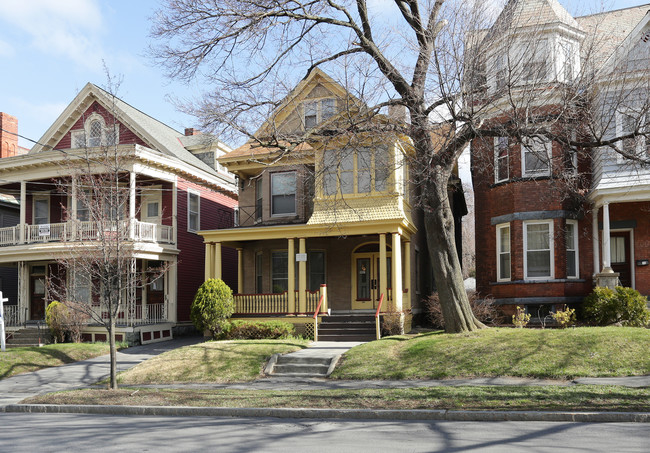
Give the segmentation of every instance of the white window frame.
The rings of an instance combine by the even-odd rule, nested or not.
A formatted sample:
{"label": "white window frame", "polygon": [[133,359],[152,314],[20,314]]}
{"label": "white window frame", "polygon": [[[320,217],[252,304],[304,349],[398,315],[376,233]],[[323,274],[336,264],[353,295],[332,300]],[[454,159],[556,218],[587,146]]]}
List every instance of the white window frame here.
{"label": "white window frame", "polygon": [[579,71],[579,66],[580,62],[578,49],[579,45],[577,42],[566,39],[559,39],[558,42],[557,53],[558,51],[557,60],[559,63],[557,70],[558,70],[558,80],[565,83],[570,83],[575,79]]}
{"label": "white window frame", "polygon": [[[550,140],[538,138],[534,138],[531,144],[529,139],[522,141],[521,148],[521,161],[522,177],[537,177],[550,176],[551,168],[552,144]],[[527,150],[536,155],[541,154],[541,150],[535,150],[532,146],[542,146],[545,148],[547,159],[547,168],[544,170],[536,170],[534,171],[526,169],[526,154]]]}
{"label": "white window frame", "polygon": [[[297,213],[297,192],[298,182],[297,173],[294,169],[294,171],[287,171],[271,173],[270,188],[271,215],[273,217],[280,217],[295,216]],[[276,195],[273,191],[273,182],[274,178],[280,175],[287,175],[292,174],[294,178],[294,207],[292,212],[288,212],[276,213],[274,203],[274,196]],[[286,194],[276,194],[279,195],[288,195]]]}
{"label": "white window frame", "polygon": [[[496,247],[497,273],[496,277],[498,282],[505,281],[511,281],[512,277],[512,240],[510,223],[504,223],[496,226]],[[510,266],[508,269],[508,273],[507,277],[502,277],[501,260],[501,256],[506,254],[509,255]],[[502,251],[501,231],[507,229],[508,231],[508,237],[509,239],[507,252]]]}
{"label": "white window frame", "polygon": [[[116,120],[113,125],[107,126],[104,118],[99,113],[93,113],[85,120],[83,129],[80,129],[71,131],[71,142],[70,146],[74,149],[78,148],[104,146],[110,146],[119,144],[119,124]],[[99,145],[90,146],[90,132],[91,124],[95,121],[99,121],[101,126],[101,133]],[[114,141],[109,143],[108,139],[110,132],[114,132]]]}
{"label": "white window frame", "polygon": [[[529,281],[540,280],[546,280],[553,279],[555,274],[554,263],[554,247],[555,243],[554,238],[554,223],[552,219],[546,220],[523,221],[523,244],[524,248],[523,252],[524,264],[524,279]],[[528,274],[528,251],[543,251],[543,249],[537,250],[529,250],[528,245],[527,230],[530,225],[546,224],[550,227],[548,228],[549,240],[549,246],[550,264],[549,275],[529,277]]]}
{"label": "white window frame", "polygon": [[[573,244],[569,244],[565,236],[565,241],[567,256],[567,267],[566,265],[568,279],[574,278],[578,279],[580,274],[579,263],[579,257],[578,224],[578,220],[566,220],[566,226],[568,232],[569,226],[573,231]],[[569,251],[573,251],[574,255],[575,275],[570,275],[568,271],[568,262],[569,264],[568,253]]]}
{"label": "white window frame", "polygon": [[[546,82],[549,78],[549,66],[548,57],[550,53],[548,47],[548,40],[543,39],[535,41],[528,41],[522,42],[522,46],[520,50],[521,55],[518,57],[522,59],[520,85],[525,85]],[[539,76],[539,68],[543,68],[544,71],[542,76]]]}
{"label": "white window frame", "polygon": [[[191,189],[187,191],[188,195],[187,200],[187,230],[191,232],[195,232],[201,229],[200,217],[201,207],[201,197],[199,192]],[[193,229],[191,225],[192,224],[191,219],[193,212],[191,208],[191,199],[193,196],[197,196],[197,201],[196,222],[196,229]]]}
{"label": "white window frame", "polygon": [[[650,158],[650,144],[645,136],[640,135],[635,138],[626,140],[636,140],[634,152],[636,156],[643,158]],[[634,117],[639,114],[631,109],[620,111],[616,111],[616,133],[617,137],[622,136],[625,132],[623,124],[623,118],[626,116],[634,118]],[[617,162],[620,163],[629,162],[629,159],[617,152]],[[624,151],[626,139],[618,141],[616,146]],[[645,115],[641,115],[640,123],[645,125]],[[640,133],[644,128],[639,128]]]}
{"label": "white window frame", "polygon": [[[494,137],[494,179],[495,183],[506,181],[510,179],[509,170],[509,158],[510,154],[509,143],[509,137]],[[500,179],[499,177],[501,166],[501,160],[505,160],[505,169],[506,177]],[[505,158],[500,155],[500,151],[503,149],[501,140],[505,140],[505,147],[506,153]]]}

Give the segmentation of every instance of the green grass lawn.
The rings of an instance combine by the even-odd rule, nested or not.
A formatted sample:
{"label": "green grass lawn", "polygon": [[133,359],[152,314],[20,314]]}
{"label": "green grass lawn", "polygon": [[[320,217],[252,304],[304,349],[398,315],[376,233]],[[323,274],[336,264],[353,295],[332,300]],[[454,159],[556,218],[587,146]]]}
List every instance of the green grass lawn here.
{"label": "green grass lawn", "polygon": [[206,342],[169,351],[140,364],[118,376],[118,383],[123,384],[153,384],[223,382],[241,382],[253,380],[259,376],[266,361],[275,353],[287,353],[307,347],[308,341],[296,339],[286,340],[242,340]]}
{"label": "green grass lawn", "polygon": [[508,376],[568,379],[576,377],[621,376],[650,374],[650,329],[609,327],[602,328],[584,327],[565,329],[531,329],[491,328],[468,334],[448,334],[437,332],[415,336],[396,336],[357,346],[346,353],[340,366],[333,372],[332,379],[439,379],[443,378]]}
{"label": "green grass lawn", "polygon": [[88,389],[37,396],[24,401],[25,403],[40,404],[125,405],[215,407],[270,407],[277,408],[292,407],[358,409],[423,409],[490,410],[635,411],[647,411],[650,406],[650,389],[633,389],[614,386],[577,386],[518,387],[513,386],[499,387],[438,387],[399,389],[365,389],[290,391],[233,390],[229,389],[208,390],[186,389],[144,389],[123,388],[116,390],[104,390]]}
{"label": "green grass lawn", "polygon": [[7,348],[5,352],[0,352],[0,379],[7,378],[22,373],[34,371],[44,368],[62,365],[99,356],[109,353],[109,345],[106,343],[89,343],[67,344],[54,344],[41,347],[29,347]]}

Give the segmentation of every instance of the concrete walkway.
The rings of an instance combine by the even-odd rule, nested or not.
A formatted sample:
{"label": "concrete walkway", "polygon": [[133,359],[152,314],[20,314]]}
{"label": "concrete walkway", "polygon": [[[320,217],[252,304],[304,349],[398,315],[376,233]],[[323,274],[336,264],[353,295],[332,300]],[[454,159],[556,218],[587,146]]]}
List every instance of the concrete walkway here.
{"label": "concrete walkway", "polygon": [[[0,407],[18,402],[27,397],[58,391],[89,387],[104,379],[108,378],[110,373],[110,355],[105,355],[94,358],[56,367],[46,368],[38,371],[20,374],[0,381]],[[118,372],[126,370],[152,357],[172,349],[204,341],[201,337],[181,337],[169,341],[134,347],[118,352],[117,360],[118,366]]]}

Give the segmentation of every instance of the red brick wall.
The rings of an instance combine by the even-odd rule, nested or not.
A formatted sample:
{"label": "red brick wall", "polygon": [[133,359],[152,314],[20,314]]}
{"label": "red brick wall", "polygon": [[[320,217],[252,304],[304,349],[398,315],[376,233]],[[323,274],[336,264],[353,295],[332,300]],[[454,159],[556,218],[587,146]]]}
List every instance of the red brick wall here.
{"label": "red brick wall", "polygon": [[0,158],[15,156],[18,145],[18,120],[14,116],[0,112]]}
{"label": "red brick wall", "polygon": [[[196,291],[203,282],[205,274],[204,266],[205,254],[205,248],[203,238],[196,233],[188,231],[188,190],[197,191],[201,195],[200,208],[200,229],[204,230],[233,227],[233,209],[237,204],[236,200],[220,193],[214,192],[202,186],[183,180],[178,181],[178,247],[180,251],[178,258],[178,321],[188,321],[192,301]],[[237,283],[237,255],[236,250],[223,246],[222,251],[223,279],[230,287],[236,291]]]}

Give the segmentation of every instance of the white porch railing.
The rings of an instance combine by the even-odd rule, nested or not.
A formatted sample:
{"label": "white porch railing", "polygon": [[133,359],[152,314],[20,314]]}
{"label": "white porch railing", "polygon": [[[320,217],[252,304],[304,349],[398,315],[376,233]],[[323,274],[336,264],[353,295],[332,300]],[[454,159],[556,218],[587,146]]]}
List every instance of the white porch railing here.
{"label": "white porch railing", "polygon": [[[286,292],[275,294],[234,294],[235,308],[235,314],[288,314],[289,310],[288,297],[288,293]],[[306,290],[306,313],[312,313],[316,310],[320,296],[320,292]],[[295,291],[296,310],[298,310],[299,298],[299,290]]]}
{"label": "white porch railing", "polygon": [[127,226],[127,221],[114,222],[110,223],[86,221],[87,222],[74,221],[41,225],[28,225],[0,228],[0,246],[8,246],[19,245],[21,228],[24,229],[24,243],[29,244],[34,243],[57,242],[88,241],[95,241],[115,237],[113,235],[119,235],[121,240],[131,240],[139,242],[165,243],[169,244],[173,243],[173,226],[142,222],[135,220],[133,227],[133,237],[129,238],[129,230]]}
{"label": "white porch railing", "polygon": [[18,305],[4,305],[4,311],[5,325],[8,327],[13,326],[17,326],[22,325],[25,321],[24,317],[25,313],[25,310],[20,308]]}
{"label": "white porch railing", "polygon": [[[135,306],[134,317],[130,317],[128,308],[123,308],[117,313],[116,324],[129,326],[147,324],[153,324],[162,322],[166,322],[165,313],[165,308],[163,303],[153,304],[139,305]],[[109,312],[104,307],[98,306],[93,306],[93,311],[95,318],[101,317],[102,320],[109,320]],[[92,318],[89,322],[93,322]]]}

